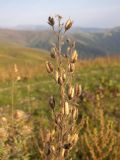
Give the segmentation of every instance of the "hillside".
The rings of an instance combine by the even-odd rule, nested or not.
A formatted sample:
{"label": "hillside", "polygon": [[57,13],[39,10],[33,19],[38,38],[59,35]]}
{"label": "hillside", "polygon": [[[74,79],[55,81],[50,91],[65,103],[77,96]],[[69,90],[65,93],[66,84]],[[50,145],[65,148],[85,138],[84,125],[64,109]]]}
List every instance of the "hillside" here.
{"label": "hillside", "polygon": [[[90,58],[98,56],[112,55],[116,55],[120,54],[120,28],[118,27],[117,27],[110,30],[102,30],[104,31],[98,30],[100,32],[96,32],[96,29],[94,33],[91,30],[93,29],[90,29],[90,32],[80,31],[82,30],[77,29],[73,31],[69,32],[69,36],[73,38],[76,42],[76,47],[79,52],[79,56],[83,58]],[[34,48],[39,48],[47,50],[49,50],[53,39],[51,35],[51,32],[47,30],[31,30],[27,31],[23,30],[16,30],[4,29],[0,29],[0,43],[11,43],[18,44],[25,47]]]}
{"label": "hillside", "polygon": [[13,44],[4,43],[0,43],[0,64],[1,68],[3,65],[4,67],[9,65],[17,63],[18,64],[32,64],[30,65],[38,64],[42,61],[43,62],[48,56],[47,52],[42,50],[27,48],[23,47]]}

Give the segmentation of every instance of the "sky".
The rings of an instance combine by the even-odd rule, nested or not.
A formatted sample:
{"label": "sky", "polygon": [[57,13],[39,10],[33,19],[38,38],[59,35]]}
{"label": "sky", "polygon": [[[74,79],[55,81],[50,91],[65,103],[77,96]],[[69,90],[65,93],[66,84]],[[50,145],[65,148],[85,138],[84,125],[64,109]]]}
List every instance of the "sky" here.
{"label": "sky", "polygon": [[73,19],[74,23],[74,26],[89,27],[95,27],[110,28],[118,26],[120,26],[120,0],[0,0],[0,26],[10,27],[14,26],[23,25],[43,25],[47,24],[47,20],[48,16],[53,16],[57,14],[59,14],[64,17],[65,20],[69,18]]}

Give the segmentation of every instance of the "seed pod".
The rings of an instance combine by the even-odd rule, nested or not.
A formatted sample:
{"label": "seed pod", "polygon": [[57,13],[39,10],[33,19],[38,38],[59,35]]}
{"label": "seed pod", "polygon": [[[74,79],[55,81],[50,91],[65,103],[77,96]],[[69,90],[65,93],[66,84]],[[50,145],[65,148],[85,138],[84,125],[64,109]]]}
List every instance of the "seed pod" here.
{"label": "seed pod", "polygon": [[72,117],[74,121],[78,116],[78,110],[75,106],[72,111]]}
{"label": "seed pod", "polygon": [[81,85],[76,84],[75,87],[75,94],[76,96],[80,96],[82,92],[82,88]]}
{"label": "seed pod", "polygon": [[68,98],[71,99],[74,97],[74,88],[70,85],[68,88]]}
{"label": "seed pod", "polygon": [[52,144],[51,148],[53,152],[55,152],[55,148]]}
{"label": "seed pod", "polygon": [[66,143],[68,144],[64,144],[63,148],[66,149],[70,149],[71,145],[71,143]]}
{"label": "seed pod", "polygon": [[51,50],[50,54],[52,58],[55,58],[57,54],[56,52],[56,48],[54,46]]}
{"label": "seed pod", "polygon": [[50,150],[50,142],[47,142],[45,145],[45,153],[47,156],[50,155],[51,151]]}
{"label": "seed pod", "polygon": [[47,61],[46,64],[46,68],[48,73],[52,73],[53,71],[53,67],[51,63]]}
{"label": "seed pod", "polygon": [[78,54],[76,50],[72,53],[71,59],[71,63],[75,63],[76,62],[78,58]]}
{"label": "seed pod", "polygon": [[64,147],[61,152],[62,157],[64,157],[65,151]]}
{"label": "seed pod", "polygon": [[63,83],[63,79],[60,75],[58,78],[58,84],[62,85]]}
{"label": "seed pod", "polygon": [[68,19],[65,25],[65,31],[69,30],[72,26],[73,22],[69,19]]}
{"label": "seed pod", "polygon": [[74,63],[70,63],[68,66],[69,73],[70,71],[71,73],[74,72],[75,68],[75,67]]}
{"label": "seed pod", "polygon": [[58,71],[55,71],[55,79],[58,84],[58,82],[59,75]]}
{"label": "seed pod", "polygon": [[76,144],[79,138],[79,137],[77,133],[75,133],[71,138],[71,142],[74,144]]}
{"label": "seed pod", "polygon": [[64,113],[65,115],[69,115],[69,105],[67,101],[64,103]]}
{"label": "seed pod", "polygon": [[55,22],[53,17],[49,17],[48,20],[48,24],[52,26],[54,26]]}
{"label": "seed pod", "polygon": [[54,111],[55,105],[55,100],[53,96],[51,96],[49,100],[49,104],[52,110],[53,109]]}
{"label": "seed pod", "polygon": [[51,133],[48,131],[47,131],[45,139],[47,143],[48,142],[51,140]]}
{"label": "seed pod", "polygon": [[58,114],[55,119],[55,123],[58,124],[62,123],[61,122],[61,116],[62,115]]}
{"label": "seed pod", "polygon": [[62,77],[63,81],[67,80],[66,79],[66,74],[64,73],[63,72]]}

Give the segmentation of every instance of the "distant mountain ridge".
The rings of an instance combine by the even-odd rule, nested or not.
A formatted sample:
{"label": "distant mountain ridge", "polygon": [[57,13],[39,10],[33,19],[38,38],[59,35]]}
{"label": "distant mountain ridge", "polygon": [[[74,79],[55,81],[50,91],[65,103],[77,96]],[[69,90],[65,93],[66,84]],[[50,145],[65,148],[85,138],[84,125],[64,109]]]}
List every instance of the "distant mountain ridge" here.
{"label": "distant mountain ridge", "polygon": [[[78,28],[80,27],[71,29],[69,33],[68,32],[68,37],[70,37],[76,41],[76,47],[79,53],[79,56],[83,58],[93,58],[97,56],[116,55],[120,54],[120,27],[118,27],[111,29],[83,28]],[[54,40],[53,35],[46,27],[44,30],[44,26],[41,26],[41,30],[38,25],[37,28],[37,29],[33,27],[33,29],[24,28],[23,30],[19,25],[20,29],[19,30],[13,29],[0,29],[0,43],[6,42],[9,43],[18,44],[25,47],[34,48],[38,48],[42,49],[49,50],[51,46],[51,44]],[[65,46],[63,49],[65,50]]]}

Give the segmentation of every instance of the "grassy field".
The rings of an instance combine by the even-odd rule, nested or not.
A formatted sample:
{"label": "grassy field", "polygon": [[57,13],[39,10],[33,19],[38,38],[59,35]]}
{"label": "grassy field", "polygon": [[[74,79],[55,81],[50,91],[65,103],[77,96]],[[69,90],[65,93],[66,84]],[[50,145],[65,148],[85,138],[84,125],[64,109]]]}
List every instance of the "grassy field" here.
{"label": "grassy field", "polygon": [[[45,61],[50,59],[48,55],[45,51],[27,48],[23,48],[19,46],[15,45],[4,44],[0,44],[0,107],[6,110],[11,112],[11,106],[13,105],[14,109],[21,109],[29,113],[31,113],[37,122],[47,127],[49,119],[51,115],[50,110],[48,104],[48,100],[51,95],[54,95],[56,98],[59,97],[58,94],[59,87],[55,85],[55,83],[46,71],[45,65]],[[82,88],[82,94],[78,100],[79,118],[82,114],[83,118],[85,116],[94,117],[93,115],[96,108],[98,107],[103,108],[106,117],[114,122],[115,122],[115,126],[119,131],[120,113],[120,57],[112,57],[98,58],[93,60],[87,59],[89,60],[79,60],[76,65],[76,70],[74,74],[73,83],[77,82],[77,83],[81,84]],[[17,81],[14,81],[14,87],[13,84],[13,80],[15,76],[17,77],[21,77],[21,79]],[[16,76],[14,64],[16,64],[18,71]],[[97,102],[98,98],[100,102],[99,106]],[[81,153],[78,153],[79,157]],[[40,158],[35,158],[37,160]],[[73,158],[76,160],[78,158]]]}
{"label": "grassy field", "polygon": [[[11,92],[12,82],[11,78],[14,73],[14,64],[17,64],[19,72],[19,74],[23,79],[15,83],[15,107],[24,109],[29,111],[29,102],[31,105],[31,109],[35,111],[35,113],[40,114],[46,114],[47,106],[48,105],[46,99],[48,99],[51,94],[57,95],[57,88],[55,88],[54,82],[48,75],[45,68],[45,61],[49,59],[48,53],[44,51],[25,48],[19,47],[15,45],[12,46],[8,44],[7,46],[2,44],[0,46],[0,73],[1,71],[0,78],[1,81],[0,86],[0,105],[5,107],[11,105]],[[119,110],[120,98],[120,57],[107,57],[105,58],[99,58],[92,60],[79,60],[76,67],[77,67],[75,74],[74,82],[77,82],[81,84],[84,91],[86,95],[86,97],[82,103],[88,107],[87,109],[94,108],[93,100],[95,95],[94,93],[99,94],[99,91],[103,93],[102,99],[103,103],[103,106],[110,116],[114,116],[119,119],[120,109]],[[89,104],[91,107],[89,108]]]}

